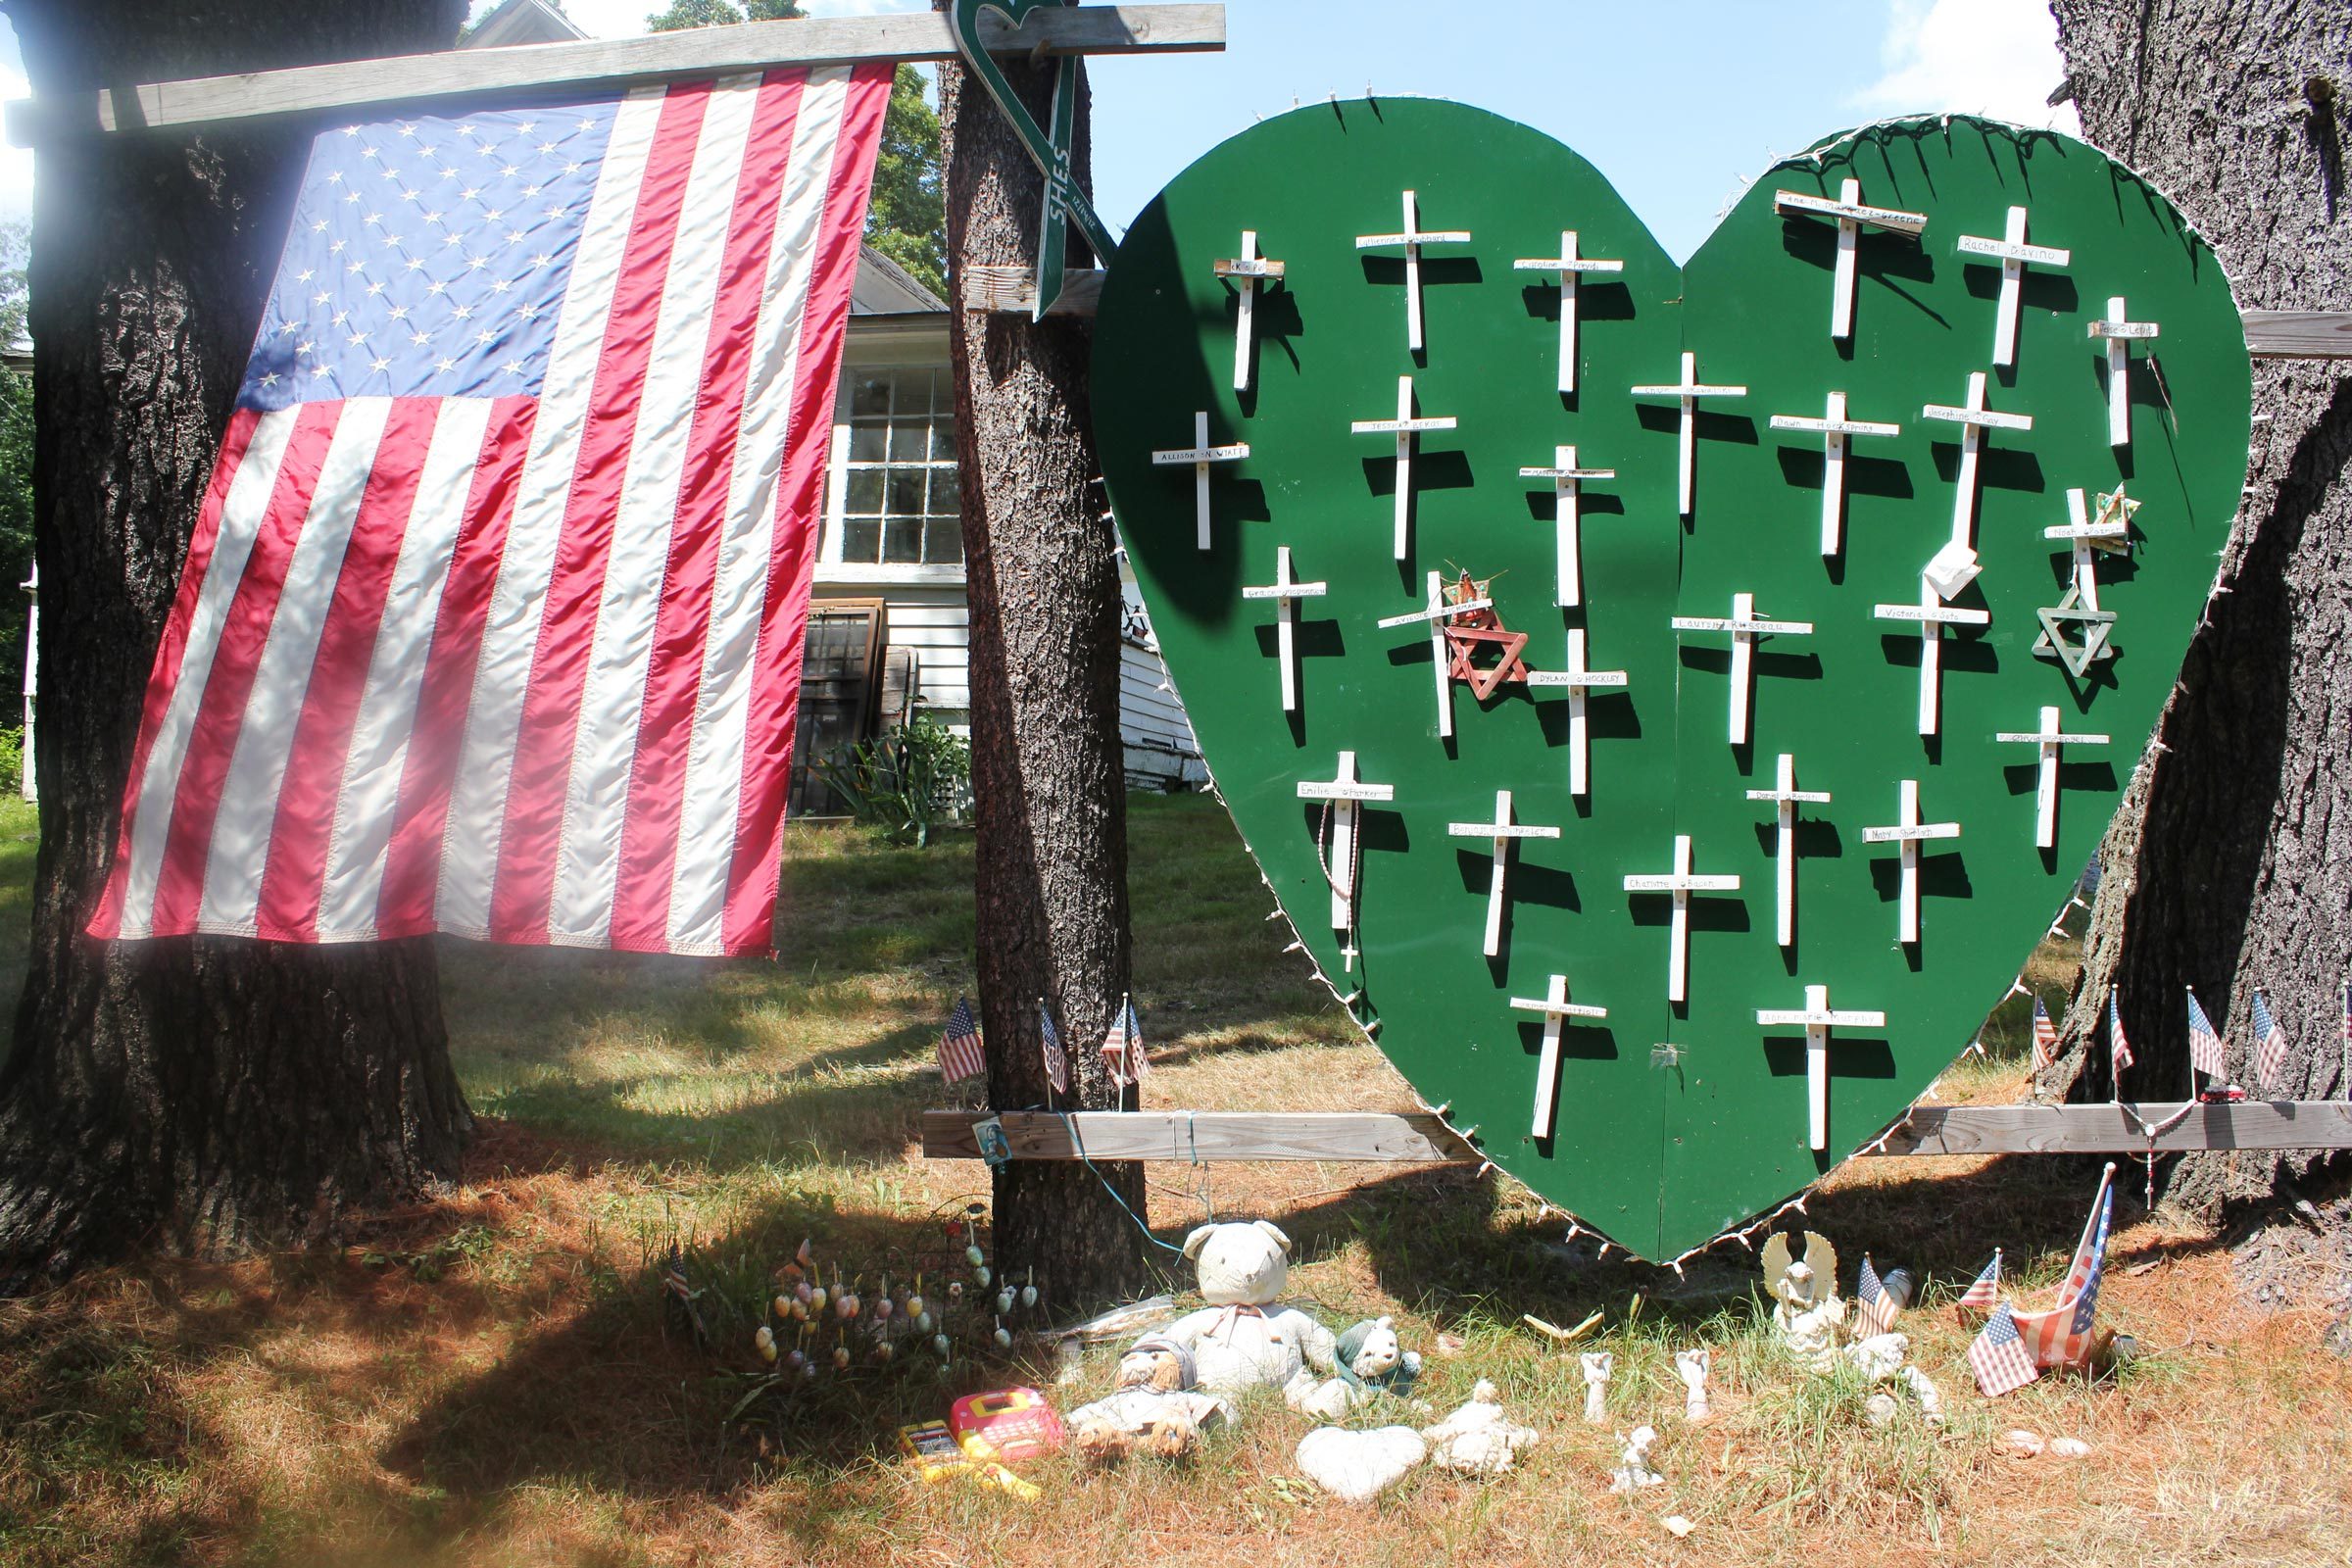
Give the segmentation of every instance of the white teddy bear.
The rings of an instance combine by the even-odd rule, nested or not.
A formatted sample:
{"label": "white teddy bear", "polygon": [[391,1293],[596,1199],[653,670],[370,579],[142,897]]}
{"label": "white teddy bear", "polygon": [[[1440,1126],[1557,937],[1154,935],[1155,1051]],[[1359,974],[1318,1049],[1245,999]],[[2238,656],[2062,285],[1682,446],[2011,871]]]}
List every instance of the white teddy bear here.
{"label": "white teddy bear", "polygon": [[1336,1372],[1335,1336],[1309,1315],[1276,1300],[1287,1284],[1291,1241],[1277,1226],[1261,1221],[1201,1226],[1189,1235],[1183,1252],[1196,1262],[1201,1294],[1208,1305],[1170,1324],[1162,1333],[1193,1355],[1200,1388],[1213,1395],[1234,1396],[1258,1387],[1283,1387],[1309,1365],[1327,1374]]}
{"label": "white teddy bear", "polygon": [[1336,1341],[1336,1376],[1319,1380],[1303,1367],[1285,1387],[1286,1400],[1293,1409],[1335,1421],[1371,1400],[1379,1393],[1405,1398],[1410,1393],[1422,1367],[1421,1353],[1403,1348],[1390,1316],[1361,1321],[1341,1334]]}

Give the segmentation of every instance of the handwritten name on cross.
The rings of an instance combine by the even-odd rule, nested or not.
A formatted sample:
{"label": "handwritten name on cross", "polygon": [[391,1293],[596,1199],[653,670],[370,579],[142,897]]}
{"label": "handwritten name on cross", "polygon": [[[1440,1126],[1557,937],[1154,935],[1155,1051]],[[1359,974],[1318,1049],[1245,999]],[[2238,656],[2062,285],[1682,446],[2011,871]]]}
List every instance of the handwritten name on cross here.
{"label": "handwritten name on cross", "polygon": [[1556,272],[1560,294],[1560,338],[1558,368],[1558,390],[1564,394],[1575,392],[1578,367],[1578,287],[1581,274],[1592,272],[1622,273],[1624,261],[1580,258],[1577,231],[1562,230],[1557,257],[1518,259],[1513,264],[1515,271]]}
{"label": "handwritten name on cross", "polygon": [[1539,1061],[1530,1136],[1547,1140],[1552,1134],[1564,1021],[1570,1017],[1596,1019],[1607,1017],[1606,1007],[1569,1004],[1566,975],[1551,974],[1544,999],[1511,998],[1510,1007],[1541,1013],[1544,1017],[1542,1054]]}
{"label": "handwritten name on cross", "polygon": [[1754,616],[1754,595],[1745,593],[1735,594],[1730,618],[1673,616],[1671,623],[1675,630],[1728,632],[1731,636],[1729,738],[1732,745],[1743,745],[1749,740],[1755,646],[1763,637],[1777,635],[1810,635],[1815,628],[1812,622],[1761,620]]}
{"label": "handwritten name on cross", "polygon": [[1883,1011],[1832,1010],[1828,1004],[1828,987],[1808,985],[1805,989],[1805,1007],[1800,1010],[1758,1009],[1755,1016],[1759,1025],[1767,1027],[1804,1026],[1806,1038],[1810,1150],[1818,1152],[1828,1148],[1828,1085],[1831,1031],[1835,1028],[1885,1027],[1886,1015]]}
{"label": "handwritten name on cross", "polygon": [[1492,958],[1499,954],[1501,923],[1504,910],[1506,873],[1512,841],[1525,838],[1559,839],[1562,830],[1557,826],[1517,825],[1512,822],[1512,793],[1508,790],[1497,790],[1495,798],[1495,813],[1493,822],[1449,822],[1447,831],[1451,837],[1492,839],[1492,870],[1484,941],[1484,955]]}
{"label": "handwritten name on cross", "polygon": [[1821,529],[1821,555],[1834,559],[1840,551],[1844,506],[1846,443],[1851,436],[1899,436],[1900,424],[1848,419],[1846,394],[1833,390],[1827,396],[1825,416],[1818,418],[1798,416],[1777,415],[1770,418],[1771,428],[1815,433],[1823,436],[1825,461]]}
{"label": "handwritten name on cross", "polygon": [[1283,279],[1287,264],[1259,257],[1256,231],[1250,229],[1242,232],[1239,258],[1214,261],[1214,275],[1230,280],[1237,298],[1236,344],[1233,384],[1236,391],[1248,391],[1253,377],[1254,357],[1252,352],[1253,311],[1260,281]]}
{"label": "handwritten name on cross", "polygon": [[1590,729],[1587,707],[1589,692],[1593,689],[1626,687],[1629,673],[1623,670],[1594,671],[1587,667],[1587,631],[1581,627],[1567,630],[1567,668],[1556,671],[1532,671],[1527,678],[1531,687],[1561,687],[1568,692],[1570,705],[1568,737],[1571,794],[1580,797],[1589,794]]}
{"label": "handwritten name on cross", "polygon": [[2045,849],[2054,848],[2058,801],[2060,751],[2067,745],[2109,745],[2110,737],[2104,734],[2063,732],[2059,723],[2059,709],[2045,706],[2039,710],[2039,729],[2034,732],[2000,732],[1994,737],[1998,743],[2034,744],[2038,749],[2036,795],[2036,846]]}
{"label": "handwritten name on cross", "polygon": [[2001,240],[1963,234],[1955,245],[1960,253],[1999,259],[2003,270],[1997,305],[1992,362],[1996,368],[2014,365],[2021,307],[2023,270],[2028,264],[2063,270],[2071,265],[2071,252],[2066,249],[2027,244],[2028,209],[2022,206],[2008,207],[2005,231]]}
{"label": "handwritten name on cross", "polygon": [[1685,1002],[1687,991],[1690,899],[1692,892],[1736,892],[1741,884],[1739,875],[1694,875],[1691,870],[1691,839],[1686,834],[1675,838],[1673,869],[1664,875],[1625,875],[1623,889],[1630,893],[1668,893],[1672,898],[1668,982],[1668,1001]]}
{"label": "handwritten name on cross", "polygon": [[1394,522],[1396,559],[1400,562],[1407,558],[1412,458],[1417,433],[1456,429],[1457,419],[1453,416],[1414,416],[1412,377],[1408,374],[1398,377],[1397,412],[1395,418],[1351,421],[1349,430],[1354,434],[1386,434],[1394,436],[1396,470]]}
{"label": "handwritten name on cross", "polygon": [[1416,192],[1407,188],[1401,195],[1402,232],[1355,236],[1354,245],[1358,251],[1402,247],[1404,261],[1407,318],[1407,349],[1419,353],[1424,347],[1421,271],[1420,267],[1422,246],[1438,244],[1467,244],[1472,236],[1468,230],[1423,231],[1418,226]]}
{"label": "handwritten name on cross", "polygon": [[1865,844],[1898,843],[1900,858],[1898,911],[1898,943],[1908,946],[1920,941],[1920,874],[1923,840],[1957,839],[1962,829],[1958,822],[1921,823],[1918,781],[1907,779],[1900,781],[1898,820],[1894,825],[1863,828],[1862,839]]}
{"label": "handwritten name on cross", "polygon": [[1245,442],[1212,447],[1209,443],[1207,412],[1196,412],[1194,444],[1191,448],[1152,451],[1151,460],[1154,466],[1166,466],[1190,464],[1195,467],[1196,488],[1197,539],[1199,549],[1205,552],[1211,548],[1209,483],[1210,464],[1242,461],[1250,455],[1250,448]]}
{"label": "handwritten name on cross", "polygon": [[1273,585],[1244,587],[1241,594],[1245,600],[1271,600],[1277,602],[1277,655],[1281,670],[1282,705],[1286,713],[1298,710],[1298,663],[1296,637],[1298,600],[1326,595],[1329,586],[1323,581],[1300,583],[1294,578],[1292,549],[1287,545],[1278,547],[1276,581]]}
{"label": "handwritten name on cross", "polygon": [[1357,775],[1357,754],[1350,750],[1340,751],[1335,778],[1326,782],[1302,781],[1296,786],[1298,799],[1329,802],[1333,821],[1327,874],[1332,890],[1332,928],[1342,932],[1353,931],[1357,886],[1359,812],[1362,803],[1394,801],[1395,786],[1362,782]]}
{"label": "handwritten name on cross", "polygon": [[[2069,542],[2071,561],[2070,583],[2058,606],[2036,610],[2043,628],[2033,649],[2034,655],[2057,658],[2079,680],[2094,661],[2114,657],[2108,642],[2116,616],[2099,609],[2094,553],[2129,551],[2130,515],[2139,504],[2124,497],[2120,490],[2102,495],[2098,518],[2089,517],[2083,489],[2071,487],[2067,493],[2070,523],[2043,528],[2044,538]],[[2080,627],[2080,641],[2069,642],[2064,634],[2068,626]]]}
{"label": "handwritten name on cross", "polygon": [[1877,619],[1917,622],[1921,636],[1918,727],[1920,735],[1936,735],[1939,729],[1940,657],[1944,625],[1988,625],[1990,617],[1988,611],[1948,608],[1934,585],[1923,576],[1920,601],[1917,605],[1876,604],[1872,612]]}
{"label": "handwritten name on cross", "polygon": [[2126,299],[2119,296],[2108,299],[2105,318],[2087,323],[2088,338],[2105,340],[2111,447],[2125,447],[2131,444],[2129,379],[2129,344],[2135,340],[2153,340],[2160,334],[2157,322],[2135,322],[2126,319]]}
{"label": "handwritten name on cross", "polygon": [[1692,514],[1697,400],[1708,397],[1744,397],[1748,391],[1745,385],[1708,384],[1697,382],[1694,352],[1682,354],[1682,378],[1678,384],[1634,385],[1629,392],[1636,397],[1676,397],[1680,404],[1679,448],[1679,514],[1685,517]]}
{"label": "handwritten name on cross", "polygon": [[1928,580],[1944,599],[1954,599],[1982,570],[1974,548],[1975,518],[1979,488],[1979,469],[1984,430],[1990,429],[2031,430],[2034,421],[2031,416],[1990,411],[1985,403],[1987,377],[1984,372],[1971,372],[1965,406],[1926,405],[1921,417],[1963,425],[1951,541],[1932,558],[1924,572]]}
{"label": "handwritten name on cross", "polygon": [[1776,804],[1776,933],[1778,945],[1786,949],[1793,945],[1795,906],[1797,848],[1796,841],[1798,804],[1829,804],[1833,798],[1829,792],[1796,789],[1793,755],[1778,755],[1775,787],[1768,790],[1747,790],[1747,800]]}
{"label": "handwritten name on cross", "polygon": [[1564,608],[1582,605],[1581,578],[1580,498],[1582,481],[1615,478],[1615,469],[1579,467],[1575,445],[1556,446],[1554,466],[1523,466],[1518,470],[1522,478],[1550,478],[1554,483],[1557,572],[1555,604]]}
{"label": "handwritten name on cross", "polygon": [[1856,286],[1858,241],[1862,228],[1870,227],[1917,238],[1928,222],[1927,215],[1861,204],[1859,179],[1844,178],[1838,199],[1787,190],[1774,191],[1775,212],[1785,217],[1817,216],[1835,219],[1838,230],[1834,272],[1831,336],[1841,341],[1851,337]]}
{"label": "handwritten name on cross", "polygon": [[1448,602],[1442,572],[1432,570],[1427,573],[1427,607],[1423,610],[1381,619],[1376,623],[1382,630],[1426,622],[1435,673],[1439,736],[1448,740],[1454,734],[1449,653],[1445,633],[1446,623],[1455,616],[1492,608],[1492,600],[1481,598]]}

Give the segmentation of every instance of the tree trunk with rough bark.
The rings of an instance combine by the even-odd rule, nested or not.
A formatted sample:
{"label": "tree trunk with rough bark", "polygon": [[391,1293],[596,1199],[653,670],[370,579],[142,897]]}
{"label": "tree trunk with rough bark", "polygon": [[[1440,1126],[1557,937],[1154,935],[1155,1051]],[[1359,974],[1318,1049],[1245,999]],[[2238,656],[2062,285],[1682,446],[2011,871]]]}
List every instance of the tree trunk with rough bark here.
{"label": "tree trunk with rough bark", "polygon": [[[330,1235],[343,1208],[379,1202],[453,1174],[471,1122],[450,1064],[429,941],[324,950],[216,938],[101,945],[81,935],[112,854],[142,693],[279,250],[312,125],[274,124],[191,135],[123,134],[57,142],[38,150],[29,328],[35,343],[35,536],[43,591],[39,852],[29,972],[0,1080],[0,1291],[19,1290],[137,1249],[195,1254],[304,1243]],[[319,5],[304,0],[12,0],[8,7],[35,94],[446,47],[464,10],[456,0]]]}
{"label": "tree trunk with rough bark", "polygon": [[[1097,1049],[1130,983],[1124,777],[1118,708],[1121,601],[1112,531],[1099,502],[1088,398],[1089,335],[1080,321],[968,313],[956,306],[952,330],[969,609],[979,981],[992,1104],[1004,1109],[1048,1104],[1037,1002],[1046,999],[1070,1059],[1070,1092],[1051,1098],[1062,1109],[1117,1108],[1121,1101]],[[1064,1309],[1134,1291],[1147,1278],[1137,1216],[1145,1211],[1140,1166],[1013,1160],[994,1173],[998,1263],[1008,1279],[1035,1272],[1050,1300]],[[990,264],[1034,266],[1043,179],[983,86],[952,65],[941,79],[952,296],[965,268]],[[1044,123],[1052,71],[1022,66],[1007,73]],[[1076,168],[1088,177],[1082,99]]]}
{"label": "tree trunk with rough bark", "polygon": [[[2084,966],[2045,1089],[2105,1100],[2113,1087],[2102,1022],[2109,986],[2116,987],[2136,1060],[2122,1084],[2129,1098],[2179,1099],[2189,1086],[2184,987],[2192,986],[2229,1040],[2230,1073],[2253,1094],[2296,1099],[2346,1094],[2345,989],[2352,960],[2352,382],[2340,361],[2257,362],[2249,487],[2222,555],[2217,586],[2173,694],[2101,850],[2104,876],[2092,907]],[[2342,152],[2352,73],[2352,7],[2330,0],[2054,0],[2062,47],[2087,140],[2143,172],[2179,205],[2220,255],[2243,308],[2344,309],[2352,304],[2352,211],[2346,211]],[[2196,1208],[2268,1193],[2309,1159],[2236,1154],[2187,1157],[2168,1186],[2173,1200]],[[2256,1084],[2248,1017],[2257,985],[2293,1045],[2280,1082]]]}

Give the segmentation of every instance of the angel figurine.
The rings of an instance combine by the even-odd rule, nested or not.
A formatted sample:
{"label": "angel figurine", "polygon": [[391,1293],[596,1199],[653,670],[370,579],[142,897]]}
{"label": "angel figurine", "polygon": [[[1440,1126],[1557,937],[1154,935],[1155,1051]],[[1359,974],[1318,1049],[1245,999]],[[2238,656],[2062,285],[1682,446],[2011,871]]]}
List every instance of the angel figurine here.
{"label": "angel figurine", "polygon": [[1762,1259],[1768,1295],[1772,1298],[1774,1327],[1784,1346],[1813,1371],[1827,1371],[1837,1362],[1847,1305],[1837,1294],[1837,1254],[1831,1243],[1819,1233],[1806,1231],[1803,1258],[1791,1259],[1788,1235],[1777,1232],[1766,1241]]}

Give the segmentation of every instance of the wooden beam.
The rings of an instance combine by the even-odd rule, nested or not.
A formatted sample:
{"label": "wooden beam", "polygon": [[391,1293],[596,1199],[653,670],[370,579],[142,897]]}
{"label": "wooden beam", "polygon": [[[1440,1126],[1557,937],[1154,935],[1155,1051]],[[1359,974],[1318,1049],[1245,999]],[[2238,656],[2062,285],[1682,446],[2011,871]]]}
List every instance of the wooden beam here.
{"label": "wooden beam", "polygon": [[[451,51],[137,85],[7,105],[8,136],[21,147],[63,135],[415,105],[520,89],[639,83],[775,66],[815,66],[873,60],[950,60],[957,56],[944,14],[925,12],[865,17],[814,18],[682,30],[642,37]],[[1226,37],[1222,3],[1040,7],[1016,29],[997,12],[982,12],[983,45],[993,53],[1115,54],[1222,50]]]}
{"label": "wooden beam", "polygon": [[2250,358],[2260,359],[2312,359],[2352,358],[2352,312],[2250,310],[2242,314]]}
{"label": "wooden beam", "polygon": [[[1000,1118],[1014,1158],[1200,1161],[1445,1162],[1479,1158],[1432,1113],[1315,1113],[1177,1111],[1051,1113],[1006,1111]],[[2123,1105],[1922,1106],[1877,1152],[1887,1155],[2096,1152],[2141,1153],[2149,1144]],[[2154,1142],[2157,1151],[2352,1149],[2352,1102],[2249,1102],[2198,1106]],[[972,1128],[985,1112],[936,1110],[923,1112],[921,1134],[926,1158],[978,1158]],[[2181,1107],[2178,1102],[2129,1106],[2152,1126]]]}
{"label": "wooden beam", "polygon": [[[987,265],[966,269],[960,280],[961,303],[965,310],[991,313],[1032,315],[1036,296],[1035,269],[1014,265]],[[1093,317],[1097,312],[1104,272],[1095,270],[1066,270],[1062,291],[1047,315]]]}

